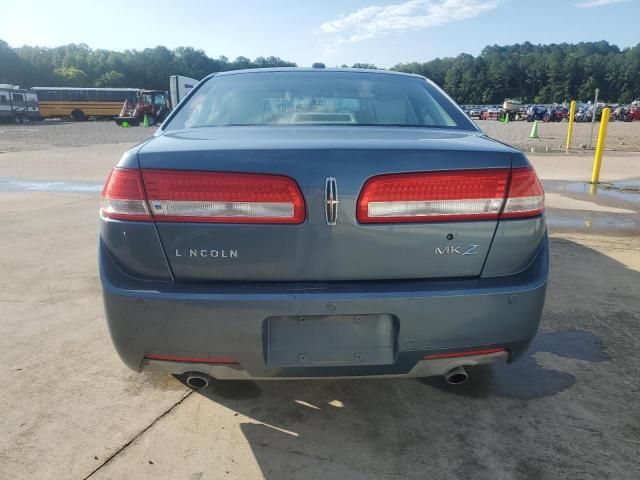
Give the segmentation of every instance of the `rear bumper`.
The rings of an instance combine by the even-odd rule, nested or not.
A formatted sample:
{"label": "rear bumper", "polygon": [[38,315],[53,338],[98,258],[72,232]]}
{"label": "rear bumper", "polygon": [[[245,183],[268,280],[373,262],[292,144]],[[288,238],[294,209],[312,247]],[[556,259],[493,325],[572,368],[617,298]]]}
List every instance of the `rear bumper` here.
{"label": "rear bumper", "polygon": [[[548,272],[548,243],[545,239],[530,265],[519,274],[506,277],[435,281],[411,281],[254,284],[182,284],[142,281],[130,278],[118,268],[102,245],[100,249],[100,270],[107,321],[115,347],[125,364],[134,370],[153,369],[179,374],[189,371],[200,371],[221,379],[243,379],[439,375],[456,366],[513,360],[523,353],[536,333],[543,309]],[[394,360],[383,365],[357,363],[276,367],[269,364],[267,318],[280,316],[375,315],[390,314],[397,322]],[[215,365],[204,363],[146,359],[147,355],[206,358],[229,358],[237,361],[238,365]],[[423,360],[427,355],[489,348],[506,348],[509,353]]]}

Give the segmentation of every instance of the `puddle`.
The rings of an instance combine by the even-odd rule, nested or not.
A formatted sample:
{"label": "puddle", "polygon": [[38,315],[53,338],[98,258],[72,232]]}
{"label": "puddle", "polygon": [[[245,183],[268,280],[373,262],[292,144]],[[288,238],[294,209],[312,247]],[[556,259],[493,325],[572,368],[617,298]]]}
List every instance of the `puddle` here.
{"label": "puddle", "polygon": [[583,231],[589,231],[595,233],[609,234],[614,233],[624,235],[640,235],[640,214],[619,214],[615,213],[557,209],[551,208],[546,208],[546,214],[547,224],[552,232],[558,231],[566,231],[570,232]]}
{"label": "puddle", "polygon": [[632,206],[630,207],[640,208],[640,180],[628,180],[610,183],[602,183],[594,185],[584,182],[552,180],[545,180],[542,182],[546,193],[561,193],[576,198],[589,201],[600,200],[614,200],[622,208]]}
{"label": "puddle", "polygon": [[544,368],[536,362],[535,355],[539,352],[548,352],[567,358],[592,362],[602,362],[609,359],[601,339],[589,332],[578,330],[569,330],[565,331],[543,331],[538,334],[523,357],[511,364],[497,364],[490,366],[475,367],[471,370],[468,382],[462,385],[453,386],[448,385],[441,376],[419,380],[425,384],[461,396],[480,398],[491,396],[526,399],[540,398],[556,394],[572,386],[577,379],[571,374],[563,371]]}
{"label": "puddle", "polygon": [[93,182],[71,181],[45,181],[20,179],[9,177],[0,177],[0,192],[15,192],[34,191],[51,192],[74,193],[92,193],[101,192],[103,187],[102,183]]}
{"label": "puddle", "polygon": [[[554,207],[552,201],[548,202],[546,212],[547,222],[551,231],[589,231],[601,233],[640,234],[640,180],[630,180],[594,185],[585,182],[549,180],[543,181],[545,191],[549,194],[557,194],[570,199],[582,202],[581,208],[571,208],[571,201],[566,208]],[[593,205],[593,209],[588,208],[589,204]]]}

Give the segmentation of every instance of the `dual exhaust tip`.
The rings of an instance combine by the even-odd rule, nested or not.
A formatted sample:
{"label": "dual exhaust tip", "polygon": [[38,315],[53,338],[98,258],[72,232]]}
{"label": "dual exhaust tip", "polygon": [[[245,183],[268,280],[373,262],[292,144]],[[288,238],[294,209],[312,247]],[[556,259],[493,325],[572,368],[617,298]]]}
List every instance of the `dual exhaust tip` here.
{"label": "dual exhaust tip", "polygon": [[[211,378],[209,375],[198,372],[188,372],[186,379],[186,384],[194,390],[198,390],[207,388],[210,382]],[[469,377],[464,367],[458,366],[446,372],[444,376],[446,382],[451,385],[459,385],[465,383]]]}

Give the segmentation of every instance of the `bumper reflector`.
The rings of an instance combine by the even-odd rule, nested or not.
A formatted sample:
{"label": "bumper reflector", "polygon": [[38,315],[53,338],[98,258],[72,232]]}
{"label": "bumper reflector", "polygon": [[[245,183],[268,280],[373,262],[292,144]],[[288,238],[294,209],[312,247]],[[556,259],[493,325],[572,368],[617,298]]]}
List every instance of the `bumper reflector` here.
{"label": "bumper reflector", "polygon": [[427,355],[423,358],[426,360],[445,358],[464,357],[468,356],[472,356],[485,355],[495,353],[504,352],[507,350],[504,348],[494,348],[490,349],[485,349],[473,350],[458,352],[451,352],[435,354]]}
{"label": "bumper reflector", "polygon": [[239,364],[239,362],[227,357],[192,357],[180,356],[162,355],[150,354],[145,356],[146,359],[153,360],[158,360],[179,362],[192,363],[224,364],[233,365]]}

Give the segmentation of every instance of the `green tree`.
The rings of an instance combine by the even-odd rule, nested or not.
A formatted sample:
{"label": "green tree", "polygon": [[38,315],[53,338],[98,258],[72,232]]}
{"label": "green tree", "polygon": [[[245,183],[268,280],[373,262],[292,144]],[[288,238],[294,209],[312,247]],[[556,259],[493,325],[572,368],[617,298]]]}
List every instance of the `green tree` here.
{"label": "green tree", "polygon": [[101,75],[94,83],[96,87],[126,87],[126,77],[123,73],[116,71],[112,70]]}
{"label": "green tree", "polygon": [[59,80],[62,86],[77,87],[84,87],[88,85],[88,78],[87,74],[83,71],[75,67],[71,66],[69,67],[62,67],[54,69],[54,73]]}

